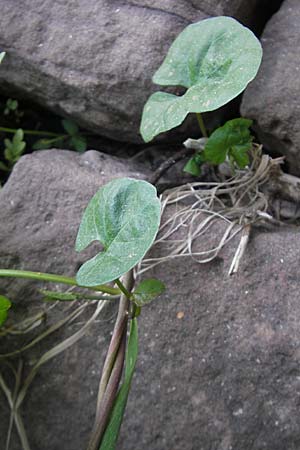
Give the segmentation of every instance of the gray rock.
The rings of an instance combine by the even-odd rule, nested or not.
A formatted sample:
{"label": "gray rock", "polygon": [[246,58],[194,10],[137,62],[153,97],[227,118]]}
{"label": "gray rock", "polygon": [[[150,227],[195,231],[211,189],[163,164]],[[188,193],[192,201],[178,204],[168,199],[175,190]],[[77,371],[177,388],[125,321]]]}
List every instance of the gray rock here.
{"label": "gray rock", "polygon": [[218,259],[208,265],[199,265],[189,259],[165,263],[151,274],[163,280],[167,286],[167,294],[153,305],[149,311],[145,309],[140,321],[140,357],[120,442],[121,450],[130,450],[134,447],[134,437],[139,442],[139,448],[155,450],[167,449],[200,450],[267,449],[278,450],[299,448],[300,430],[299,409],[300,367],[300,333],[298,323],[300,317],[299,296],[299,263],[300,259],[299,242],[300,233],[298,229],[271,233],[255,232],[243,260],[238,274],[229,278],[227,273],[234,249],[228,247]]}
{"label": "gray rock", "polygon": [[[300,437],[299,402],[300,370],[299,241],[299,230],[295,228],[271,232],[254,231],[238,274],[228,279],[227,273],[236,245],[236,240],[212,263],[201,266],[190,258],[170,261],[156,267],[149,276],[156,276],[167,284],[167,294],[143,310],[139,320],[140,340],[140,353],[118,449],[127,450],[138,448],[150,450],[212,450],[254,449],[291,450],[299,447]],[[0,228],[0,266],[9,263],[13,266],[74,274],[82,259],[73,250],[73,242],[84,205],[102,183],[115,176],[141,176],[141,168],[91,151],[81,156],[70,152],[46,151],[24,157],[19,161],[8,183],[0,193],[2,217]],[[102,321],[92,328],[87,336],[69,350],[41,368],[23,405],[22,412],[32,450],[81,450],[85,448],[93,419],[98,376],[113,323]],[[32,282],[11,282],[5,285],[1,282],[1,291],[20,298],[15,310],[27,303],[31,312],[34,303],[20,291],[32,290]],[[35,351],[25,353],[26,368],[42,352],[79,328],[78,319],[70,327],[41,343]],[[0,396],[0,436],[3,443],[8,423],[8,412],[4,398]],[[213,244],[218,228],[204,242],[205,246]],[[108,319],[114,311],[114,305],[110,305],[102,319]],[[11,450],[20,450],[20,445],[15,434]]]}
{"label": "gray rock", "polygon": [[262,143],[266,145],[270,151],[285,155],[291,173],[300,175],[300,108],[299,104],[300,88],[300,54],[294,50],[300,47],[300,31],[299,27],[300,17],[300,5],[298,0],[286,0],[278,13],[274,15],[267,25],[262,37],[262,44],[264,52],[262,65],[257,77],[249,86],[244,95],[241,110],[243,115],[255,120],[255,128]]}
{"label": "gray rock", "polygon": [[29,0],[1,0],[0,35],[1,50],[7,51],[7,55],[1,66],[0,83],[2,92],[21,95],[36,101],[58,113],[71,117],[80,124],[100,134],[118,140],[141,142],[138,131],[141,117],[142,108],[149,95],[155,90],[151,77],[162,61],[171,43],[184,27],[209,15],[228,14],[248,22],[254,15],[254,9],[260,0],[236,0],[232,2],[211,0],[191,2],[187,0],[174,1],[128,1],[86,0],[78,2],[71,1]]}

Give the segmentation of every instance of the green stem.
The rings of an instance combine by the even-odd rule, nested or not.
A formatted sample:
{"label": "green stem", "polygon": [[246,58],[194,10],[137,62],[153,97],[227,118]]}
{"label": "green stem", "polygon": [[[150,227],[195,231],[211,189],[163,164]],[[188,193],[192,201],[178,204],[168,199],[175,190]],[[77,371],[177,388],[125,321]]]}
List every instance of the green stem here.
{"label": "green stem", "polygon": [[126,296],[129,301],[131,297],[132,296],[130,292],[129,292],[125,286],[121,281],[120,279],[115,279],[117,280],[114,280],[117,285],[122,293]]}
{"label": "green stem", "polygon": [[93,287],[89,287],[81,286],[76,282],[75,278],[69,277],[53,274],[38,272],[18,270],[4,269],[0,269],[0,277],[9,277],[31,279],[41,281],[60,283],[68,285],[81,287],[89,289],[95,291],[99,291],[113,295],[116,295],[120,293],[119,289],[117,289],[107,285],[101,285]]}
{"label": "green stem", "polygon": [[121,372],[125,358],[125,351],[124,344],[126,341],[126,335],[128,319],[129,301],[134,282],[133,273],[133,268],[124,276],[124,284],[118,279],[114,281],[119,287],[122,293],[119,305],[119,310],[110,344],[102,372],[98,393],[96,416],[92,433],[87,450],[98,450],[111,412],[113,407],[121,377]]}
{"label": "green stem", "polygon": [[197,118],[202,135],[207,138],[208,136],[208,135],[201,113],[196,113]]}
{"label": "green stem", "polygon": [[125,285],[122,283],[120,279],[115,279],[117,280],[114,280],[117,285],[122,293],[124,294],[127,299],[127,300],[131,301],[130,306],[131,311],[131,317],[132,319],[136,317],[140,314],[140,308],[138,308],[136,304],[132,301],[131,302],[133,296],[132,293],[127,290]]}
{"label": "green stem", "polygon": [[57,137],[51,139],[47,139],[47,143],[50,144],[52,144],[56,142],[61,140],[62,141],[63,141],[71,136],[66,134],[64,135],[60,135]]}
{"label": "green stem", "polygon": [[[30,130],[23,130],[24,134],[34,135],[41,136],[49,136],[60,137],[65,136],[65,135],[58,133],[46,131]],[[16,133],[17,131],[17,129],[8,128],[4,127],[0,127],[0,132],[12,133]]]}

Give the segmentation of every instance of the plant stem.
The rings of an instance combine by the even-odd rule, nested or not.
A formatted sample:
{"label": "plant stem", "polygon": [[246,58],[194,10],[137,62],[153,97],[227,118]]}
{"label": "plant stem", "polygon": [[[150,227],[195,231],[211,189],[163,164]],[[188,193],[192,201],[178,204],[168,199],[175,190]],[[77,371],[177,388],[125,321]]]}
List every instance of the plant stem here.
{"label": "plant stem", "polygon": [[115,399],[118,391],[118,387],[120,382],[125,358],[126,344],[126,336],[127,326],[123,331],[121,341],[119,347],[109,379],[102,399],[100,405],[100,410],[98,416],[97,415],[91,439],[89,443],[88,450],[98,450],[106,428],[111,412],[113,408]]}
{"label": "plant stem", "polygon": [[93,287],[89,287],[81,286],[77,283],[75,278],[69,277],[53,274],[38,272],[18,270],[0,269],[0,277],[9,277],[31,279],[41,281],[60,283],[68,285],[80,287],[92,290],[94,291],[98,291],[114,295],[120,294],[120,290],[107,285],[101,285]]}
{"label": "plant stem", "polygon": [[[47,136],[60,137],[65,136],[64,134],[46,131],[30,130],[25,130],[23,129],[24,134],[40,136]],[[4,127],[0,127],[0,132],[12,133],[16,133],[17,131],[17,129],[8,128]]]}
{"label": "plant stem", "polygon": [[120,279],[116,279],[115,282],[119,288],[121,292],[125,295],[128,300],[130,300],[131,296],[131,294],[127,289],[123,283],[122,283]]}
{"label": "plant stem", "polygon": [[124,341],[126,344],[126,336],[127,328],[130,292],[132,290],[134,282],[133,273],[131,269],[126,275],[123,283],[119,280],[114,281],[122,288],[122,293],[119,305],[118,315],[109,347],[105,361],[99,386],[97,404],[96,416],[94,425],[88,448],[88,450],[98,450],[112,409],[121,377],[121,374],[125,358],[125,350]]}
{"label": "plant stem", "polygon": [[204,123],[203,118],[201,113],[196,113],[197,118],[202,135],[207,138],[208,136],[208,134]]}

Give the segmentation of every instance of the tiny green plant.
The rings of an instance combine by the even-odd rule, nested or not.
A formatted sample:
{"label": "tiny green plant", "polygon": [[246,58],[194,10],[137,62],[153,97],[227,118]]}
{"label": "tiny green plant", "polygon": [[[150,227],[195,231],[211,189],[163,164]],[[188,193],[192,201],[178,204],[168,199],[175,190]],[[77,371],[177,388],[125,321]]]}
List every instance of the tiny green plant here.
{"label": "tiny green plant", "polygon": [[4,115],[9,115],[11,112],[15,112],[17,110],[18,106],[18,101],[14,99],[9,98],[8,100],[7,98],[6,105],[4,111]]}
{"label": "tiny green plant", "polygon": [[48,149],[52,147],[59,147],[65,144],[68,146],[81,153],[87,149],[87,141],[85,136],[80,131],[77,125],[73,121],[65,119],[61,121],[64,129],[66,133],[60,133],[38,130],[16,129],[4,127],[0,127],[0,132],[11,134],[13,134],[12,139],[6,138],[4,140],[4,154],[5,162],[0,160],[0,170],[10,172],[15,164],[23,154],[27,145],[25,141],[25,135],[36,136],[48,136],[37,140],[32,146],[32,150],[39,150]]}
{"label": "tiny green plant", "polygon": [[4,139],[4,146],[5,144],[4,155],[6,162],[7,160],[7,165],[0,161],[0,169],[7,171],[10,171],[13,166],[19,159],[23,154],[26,147],[26,143],[24,140],[24,133],[22,129],[17,129],[14,134],[12,139],[7,139],[9,138]]}
{"label": "tiny green plant", "polygon": [[[82,265],[77,274],[76,279],[64,276],[19,270],[0,269],[0,277],[18,277],[66,284],[87,289],[88,293],[76,292],[67,293],[44,290],[40,291],[47,301],[103,300],[114,300],[120,297],[119,313],[101,377],[95,423],[87,450],[111,450],[115,448],[132,380],[138,352],[138,337],[137,320],[142,308],[164,292],[165,286],[161,281],[154,279],[143,280],[134,289],[133,276],[133,269],[141,260],[154,242],[160,223],[161,208],[155,187],[148,182],[129,178],[121,178],[112,181],[101,188],[89,202],[83,216],[77,236],[75,248],[79,252],[83,250],[93,241],[99,241],[104,249]],[[0,326],[5,322],[11,303],[6,297],[0,295]],[[128,341],[126,346],[127,321],[130,320]],[[121,383],[123,361],[125,361],[125,370],[123,382]],[[120,278],[126,274],[127,281],[123,282]],[[114,287],[106,283],[115,283]]]}
{"label": "tiny green plant", "polygon": [[80,131],[78,125],[74,122],[68,119],[64,119],[60,122],[66,133],[57,134],[51,138],[44,138],[40,139],[33,144],[33,149],[36,150],[48,149],[55,146],[59,147],[63,144],[67,144],[72,148],[80,153],[85,151],[87,147],[87,142],[86,138]]}
{"label": "tiny green plant", "polygon": [[204,163],[209,163],[213,165],[218,165],[226,161],[229,163],[234,172],[236,168],[244,168],[250,163],[248,151],[252,148],[253,138],[250,131],[252,120],[242,118],[238,118],[226,122],[223,126],[216,129],[208,138],[205,144],[203,151],[196,152],[194,156],[190,159],[184,168],[185,171],[193,175],[198,176],[201,174],[201,165]]}
{"label": "tiny green plant", "polygon": [[[203,120],[202,113],[215,110],[226,104],[239,95],[256,75],[262,59],[262,49],[259,41],[250,30],[231,17],[216,17],[200,21],[185,28],[175,40],[171,46],[165,59],[153,77],[153,83],[164,86],[183,86],[187,91],[181,96],[174,95],[166,92],[156,92],[150,96],[143,109],[140,131],[145,142],[149,142],[158,135],[180,125],[189,113],[196,113],[203,137],[207,137],[207,132]],[[227,154],[239,165],[245,161],[244,146],[242,150],[242,156],[237,155],[237,146]],[[227,139],[225,135],[229,128],[231,135],[234,127],[229,124],[227,128],[220,133]],[[211,155],[213,143],[213,139],[209,144],[206,154]],[[187,169],[195,168],[198,157],[191,162]],[[235,127],[241,128],[241,123]]]}
{"label": "tiny green plant", "polygon": [[19,104],[18,100],[10,98],[8,99],[7,99],[4,111],[4,115],[8,116],[10,115],[14,115],[17,122],[21,121],[20,120],[24,115],[24,111],[21,111],[19,108]]}

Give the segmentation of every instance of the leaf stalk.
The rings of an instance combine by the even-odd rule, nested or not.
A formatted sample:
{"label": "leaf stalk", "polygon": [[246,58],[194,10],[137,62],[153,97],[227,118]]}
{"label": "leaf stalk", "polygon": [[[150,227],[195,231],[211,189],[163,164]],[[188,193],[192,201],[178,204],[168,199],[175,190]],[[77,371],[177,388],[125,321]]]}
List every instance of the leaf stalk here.
{"label": "leaf stalk", "polygon": [[120,290],[107,285],[101,285],[97,286],[89,287],[82,286],[78,284],[75,278],[69,277],[53,274],[39,272],[19,270],[7,269],[0,269],[0,277],[11,277],[18,278],[31,279],[39,281],[44,281],[49,282],[60,283],[68,285],[80,287],[95,291],[98,291],[112,295],[116,295],[120,294]]}

